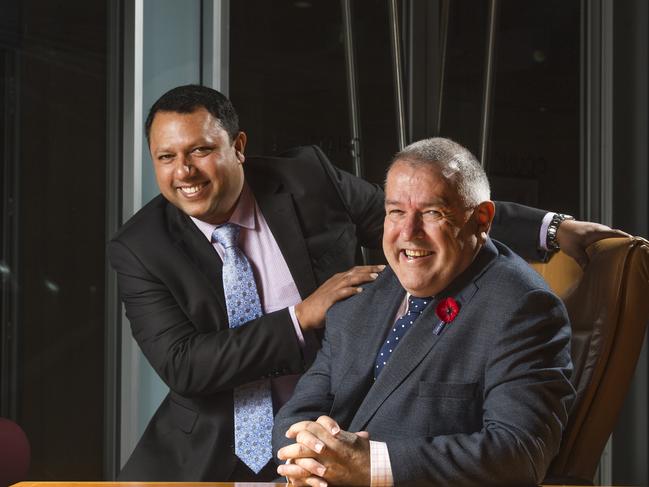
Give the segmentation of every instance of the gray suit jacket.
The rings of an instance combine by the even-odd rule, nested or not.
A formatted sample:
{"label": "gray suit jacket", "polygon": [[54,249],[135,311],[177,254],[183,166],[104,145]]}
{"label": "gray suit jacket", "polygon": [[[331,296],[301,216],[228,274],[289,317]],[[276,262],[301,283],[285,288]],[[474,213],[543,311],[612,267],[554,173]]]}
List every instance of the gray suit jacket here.
{"label": "gray suit jacket", "polygon": [[[372,378],[375,358],[405,294],[393,271],[387,270],[360,294],[333,307],[328,313],[325,340],[314,364],[300,381],[293,397],[276,416],[274,434],[274,450],[288,443],[283,434],[292,423],[326,414],[337,420],[343,429],[352,431],[367,430],[372,440],[387,442],[395,483],[400,484],[470,485],[535,485],[543,479],[546,470],[557,450],[575,392],[571,384],[570,327],[564,306],[527,264],[502,244],[489,240],[470,267],[430,304],[399,344],[376,382]],[[460,314],[437,335],[432,332],[439,321],[434,312],[438,299],[452,295],[461,305]]]}

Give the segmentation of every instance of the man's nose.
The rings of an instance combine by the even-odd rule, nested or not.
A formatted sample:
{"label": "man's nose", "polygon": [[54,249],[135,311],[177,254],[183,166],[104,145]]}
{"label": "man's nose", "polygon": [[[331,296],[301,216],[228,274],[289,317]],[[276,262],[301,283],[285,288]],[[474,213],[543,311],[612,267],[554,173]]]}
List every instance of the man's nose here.
{"label": "man's nose", "polygon": [[177,177],[185,177],[189,175],[193,172],[194,167],[190,156],[182,154],[177,157],[175,171]]}
{"label": "man's nose", "polygon": [[401,232],[401,237],[406,240],[411,240],[420,236],[423,230],[421,216],[416,214],[410,214],[405,217],[403,221]]}

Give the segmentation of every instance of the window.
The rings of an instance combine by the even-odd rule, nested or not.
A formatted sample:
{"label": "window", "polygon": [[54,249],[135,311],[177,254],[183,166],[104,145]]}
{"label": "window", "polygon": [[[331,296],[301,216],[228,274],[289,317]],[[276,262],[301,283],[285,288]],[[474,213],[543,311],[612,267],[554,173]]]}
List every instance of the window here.
{"label": "window", "polygon": [[26,432],[33,450],[29,478],[44,480],[102,478],[104,387],[104,283],[106,136],[106,3],[75,0],[60,2],[41,0],[32,2],[4,2],[0,8],[0,106],[3,114],[0,132],[2,139],[2,253],[0,260],[2,275],[2,415],[15,419]]}

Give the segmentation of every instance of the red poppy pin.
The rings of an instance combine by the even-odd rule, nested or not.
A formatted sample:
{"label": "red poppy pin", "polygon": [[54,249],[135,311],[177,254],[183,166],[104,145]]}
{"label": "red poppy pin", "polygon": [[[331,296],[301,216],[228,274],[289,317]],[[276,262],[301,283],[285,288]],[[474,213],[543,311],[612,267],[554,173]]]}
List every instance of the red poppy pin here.
{"label": "red poppy pin", "polygon": [[435,335],[439,335],[447,323],[448,324],[454,320],[459,312],[460,305],[453,297],[448,297],[441,300],[436,307],[436,314],[440,321],[433,331]]}
{"label": "red poppy pin", "polygon": [[436,313],[439,319],[446,323],[449,323],[454,320],[457,315],[459,311],[459,304],[453,297],[448,297],[441,300],[438,304],[436,309]]}

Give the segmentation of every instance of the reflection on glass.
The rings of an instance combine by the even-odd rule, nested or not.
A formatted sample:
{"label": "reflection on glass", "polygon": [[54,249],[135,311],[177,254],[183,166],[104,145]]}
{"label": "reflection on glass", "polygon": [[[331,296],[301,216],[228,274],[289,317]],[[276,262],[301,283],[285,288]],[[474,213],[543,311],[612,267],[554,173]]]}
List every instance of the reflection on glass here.
{"label": "reflection on glass", "polygon": [[104,358],[104,303],[106,75],[106,3],[75,0],[60,2],[38,0],[27,2],[5,1],[0,8],[0,33],[2,137],[3,211],[2,255],[3,327],[16,331],[11,338],[3,334],[3,352],[15,346],[16,354],[3,356],[2,387],[2,414],[10,415],[24,428],[32,447],[29,478],[38,480],[97,479],[102,477]]}
{"label": "reflection on glass", "polygon": [[[494,75],[487,159],[493,197],[551,209],[558,209],[575,215],[579,214],[579,160],[580,2],[576,0],[564,1],[558,0],[526,3],[524,10],[516,0],[500,0],[496,18]],[[488,20],[488,2],[475,2],[468,0],[457,0],[450,3],[442,112],[441,135],[452,138],[470,148],[476,155],[480,154],[480,123],[483,106],[483,90]]]}

